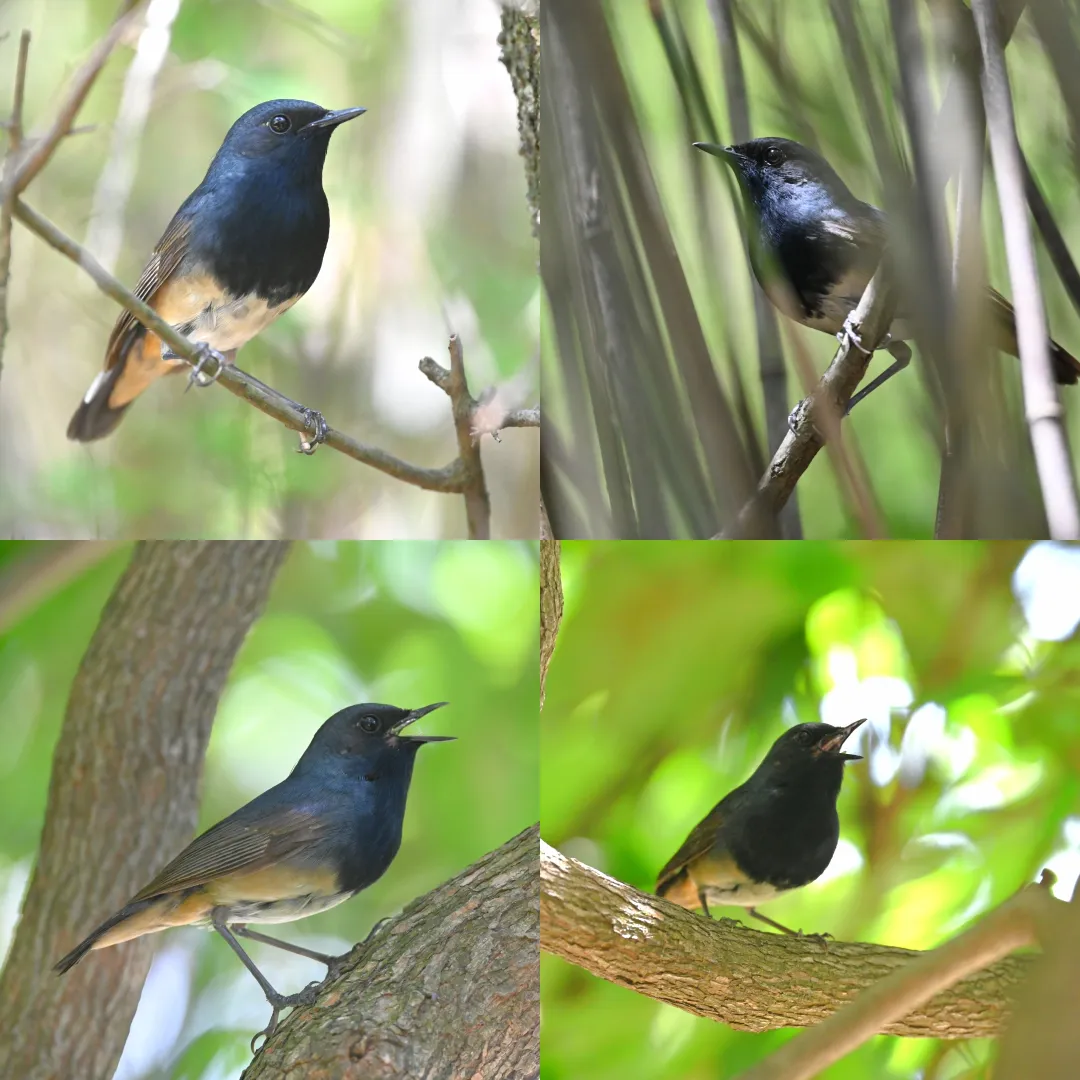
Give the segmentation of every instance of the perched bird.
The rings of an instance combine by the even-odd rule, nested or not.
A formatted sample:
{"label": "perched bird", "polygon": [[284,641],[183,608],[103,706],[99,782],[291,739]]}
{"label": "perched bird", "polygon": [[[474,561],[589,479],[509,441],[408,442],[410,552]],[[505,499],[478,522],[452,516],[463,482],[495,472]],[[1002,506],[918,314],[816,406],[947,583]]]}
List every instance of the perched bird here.
{"label": "perched bird", "polygon": [[[320,270],[329,234],[329,209],[322,187],[322,171],[329,140],[337,126],[367,111],[361,107],[331,111],[310,102],[281,99],[254,106],[233,124],[200,185],[183,203],[155,247],[134,292],[180,332],[204,348],[202,364],[212,356],[222,363],[232,363],[237,350],[293,305],[312,286]],[[160,376],[189,367],[125,310],[117,320],[107,344],[104,370],[95,378],[66,430],[70,440],[87,441],[103,438],[116,427],[130,403]],[[319,443],[327,430],[320,414],[299,406],[307,415]]]}
{"label": "perched bird", "polygon": [[[782,313],[811,328],[840,336],[879,262],[888,237],[888,219],[881,210],[856,198],[824,158],[797,142],[780,138],[762,138],[729,147],[699,142],[693,146],[725,161],[734,171],[746,198],[750,258],[754,274],[767,296]],[[987,289],[987,315],[993,345],[1006,353],[1018,355],[1013,305],[994,289]],[[1075,384],[1080,374],[1080,362],[1056,342],[1049,342],[1055,380],[1062,384]],[[901,305],[894,319],[887,344],[903,342],[913,331]],[[885,377],[904,367],[911,352],[904,346],[894,352],[898,360]],[[881,376],[852,399],[852,404],[885,380]]]}
{"label": "perched bird", "polygon": [[786,933],[794,932],[756,911],[756,905],[813,881],[826,870],[839,840],[839,823],[836,806],[846,761],[861,758],[841,751],[842,744],[865,720],[861,719],[843,728],[821,723],[804,723],[790,728],[776,740],[761,764],[747,781],[724,797],[692,832],[659,874],[656,894],[689,909],[700,908],[708,917],[710,904],[744,906],[752,916]]}
{"label": "perched bird", "polygon": [[441,702],[411,711],[386,704],[358,704],[339,711],[323,724],[289,776],[192,841],[150,883],[56,964],[56,972],[65,973],[89,952],[175,926],[195,925],[218,930],[257,980],[273,1010],[265,1035],[273,1032],[280,1008],[314,1001],[314,984],[289,997],[277,992],[238,943],[237,934],[324,962],[332,973],[339,960],[248,930],[244,924],[286,922],[318,913],[344,901],[382,877],[397,853],[415,756],[421,745],[453,738],[400,734],[406,726],[447,703]]}

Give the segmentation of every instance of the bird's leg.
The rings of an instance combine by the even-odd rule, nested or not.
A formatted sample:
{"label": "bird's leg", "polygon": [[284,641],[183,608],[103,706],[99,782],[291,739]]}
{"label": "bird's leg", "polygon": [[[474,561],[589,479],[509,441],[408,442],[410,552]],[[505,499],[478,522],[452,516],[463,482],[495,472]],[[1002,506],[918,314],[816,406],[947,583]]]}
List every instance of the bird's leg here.
{"label": "bird's leg", "polygon": [[270,1037],[276,1028],[279,1014],[282,1008],[313,1004],[317,996],[319,983],[311,983],[301,991],[292,995],[282,995],[270,983],[240,945],[226,923],[226,909],[216,908],[211,912],[211,920],[214,927],[230,946],[261,987],[268,1002],[272,1008],[271,1018],[267,1026],[252,1037],[251,1044],[252,1052],[255,1052],[255,1041],[261,1036]]}
{"label": "bird's leg", "polygon": [[827,938],[832,935],[818,933],[806,934],[801,930],[795,931],[758,912],[756,908],[750,906],[747,910],[752,916],[786,934],[801,938],[817,940],[827,949]]}
{"label": "bird's leg", "polygon": [[707,901],[706,894],[703,889],[698,889],[698,897],[700,906],[703,913],[707,918],[711,918],[711,916]]}
{"label": "bird's leg", "polygon": [[856,404],[909,365],[911,357],[910,347],[902,341],[888,343],[887,349],[894,358],[894,362],[884,371],[851,398],[846,409],[846,414],[849,414]]}
{"label": "bird's leg", "polygon": [[311,439],[306,439],[301,432],[300,436],[300,445],[296,451],[310,456],[315,453],[316,448],[325,441],[329,428],[321,412],[310,408],[294,401],[250,374],[245,372],[250,381],[271,396],[279,398],[304,416],[307,425],[315,433]]}
{"label": "bird's leg", "polygon": [[339,972],[344,960],[348,958],[349,952],[338,957],[322,953],[251,930],[245,924],[234,924],[231,928],[233,933],[316,961],[325,964],[327,968],[327,976],[324,982],[330,980]]}

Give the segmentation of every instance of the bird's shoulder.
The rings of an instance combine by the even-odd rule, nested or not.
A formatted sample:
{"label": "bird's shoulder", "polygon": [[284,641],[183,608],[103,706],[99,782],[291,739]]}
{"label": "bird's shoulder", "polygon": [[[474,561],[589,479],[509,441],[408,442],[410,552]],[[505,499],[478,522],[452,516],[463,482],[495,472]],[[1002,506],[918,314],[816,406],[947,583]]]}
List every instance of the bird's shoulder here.
{"label": "bird's shoulder", "polygon": [[723,843],[727,827],[733,817],[738,816],[745,798],[746,784],[735,789],[718,802],[713,808],[694,828],[680,847],[658,874],[657,887],[661,888],[689,864],[704,855],[717,845]]}

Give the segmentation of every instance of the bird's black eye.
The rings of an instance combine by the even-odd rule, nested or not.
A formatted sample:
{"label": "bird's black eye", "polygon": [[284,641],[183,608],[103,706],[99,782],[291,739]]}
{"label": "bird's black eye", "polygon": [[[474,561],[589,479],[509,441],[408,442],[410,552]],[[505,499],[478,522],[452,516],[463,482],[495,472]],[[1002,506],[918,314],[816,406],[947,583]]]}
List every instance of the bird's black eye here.
{"label": "bird's black eye", "polygon": [[359,722],[362,730],[368,733],[374,733],[378,731],[380,727],[380,722],[375,716],[367,715],[361,718]]}
{"label": "bird's black eye", "polygon": [[764,157],[765,163],[773,167],[778,166],[783,163],[784,159],[783,151],[778,146],[771,146],[766,151]]}
{"label": "bird's black eye", "polygon": [[273,117],[269,123],[270,129],[275,133],[280,135],[289,131],[292,125],[290,118],[282,113]]}

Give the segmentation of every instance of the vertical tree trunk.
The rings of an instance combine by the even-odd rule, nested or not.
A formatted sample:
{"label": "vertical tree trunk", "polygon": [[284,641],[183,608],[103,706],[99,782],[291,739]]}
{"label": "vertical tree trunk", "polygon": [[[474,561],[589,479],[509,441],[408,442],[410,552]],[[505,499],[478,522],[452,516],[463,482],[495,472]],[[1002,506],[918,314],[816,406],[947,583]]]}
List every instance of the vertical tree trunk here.
{"label": "vertical tree trunk", "polygon": [[276,542],[188,542],[142,542],[111,596],[73,684],[54,760],[40,852],[9,957],[0,980],[0,1060],[4,1077],[95,1080],[111,1076],[120,1056],[150,962],[151,943],[144,939],[92,954],[68,975],[58,978],[51,966],[99,922],[115,911],[191,838],[196,822],[203,756],[223,685],[246,633],[261,610],[288,545]]}

